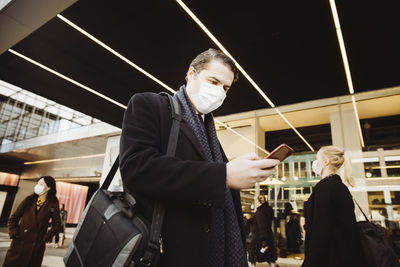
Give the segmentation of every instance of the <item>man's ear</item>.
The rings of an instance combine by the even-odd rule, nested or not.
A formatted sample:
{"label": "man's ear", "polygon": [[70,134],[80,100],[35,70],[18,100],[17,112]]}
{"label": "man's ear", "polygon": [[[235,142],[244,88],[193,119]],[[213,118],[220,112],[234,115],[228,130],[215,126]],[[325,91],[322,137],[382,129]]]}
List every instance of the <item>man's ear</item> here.
{"label": "man's ear", "polygon": [[187,79],[187,83],[188,82],[192,80],[194,75],[195,75],[195,70],[191,65],[188,70],[186,75]]}

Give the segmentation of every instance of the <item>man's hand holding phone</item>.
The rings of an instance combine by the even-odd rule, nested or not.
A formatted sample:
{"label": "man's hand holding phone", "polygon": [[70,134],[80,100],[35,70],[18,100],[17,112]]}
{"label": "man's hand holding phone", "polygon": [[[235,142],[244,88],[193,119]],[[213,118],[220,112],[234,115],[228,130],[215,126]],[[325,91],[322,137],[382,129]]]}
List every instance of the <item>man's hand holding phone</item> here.
{"label": "man's hand holding phone", "polygon": [[278,165],[281,161],[274,159],[261,159],[254,153],[245,155],[241,156],[227,163],[226,171],[227,171],[226,177],[227,183],[227,187],[234,189],[245,189],[252,188],[256,183],[264,181],[266,179],[274,173],[276,172],[274,167]]}
{"label": "man's hand holding phone", "polygon": [[226,179],[227,187],[234,189],[243,189],[252,188],[256,183],[261,182],[268,178],[270,176],[275,173],[276,169],[275,168],[279,163],[292,154],[294,150],[286,144],[282,144],[274,150],[264,159],[260,159],[255,153],[244,155],[233,160],[226,164]]}

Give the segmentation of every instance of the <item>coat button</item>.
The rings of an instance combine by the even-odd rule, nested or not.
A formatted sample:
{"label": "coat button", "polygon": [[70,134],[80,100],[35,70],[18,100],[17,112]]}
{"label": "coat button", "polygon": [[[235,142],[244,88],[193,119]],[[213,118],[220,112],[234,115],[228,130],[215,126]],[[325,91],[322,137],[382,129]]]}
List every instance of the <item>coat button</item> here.
{"label": "coat button", "polygon": [[24,229],[25,234],[27,231],[27,229]]}

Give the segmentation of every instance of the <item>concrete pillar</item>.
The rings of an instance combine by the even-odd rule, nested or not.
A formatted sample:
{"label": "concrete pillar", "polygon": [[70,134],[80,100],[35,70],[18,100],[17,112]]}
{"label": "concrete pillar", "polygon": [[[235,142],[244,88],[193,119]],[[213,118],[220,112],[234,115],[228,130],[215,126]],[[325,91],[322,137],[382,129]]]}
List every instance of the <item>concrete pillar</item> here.
{"label": "concrete pillar", "polygon": [[[384,152],[383,148],[378,148],[377,151],[379,155],[379,164],[381,167],[386,166],[386,163],[384,159]],[[381,176],[382,177],[388,177],[387,170],[386,168],[380,168]]]}
{"label": "concrete pillar", "polygon": [[386,208],[388,216],[387,220],[393,220],[393,209],[392,205],[391,194],[390,190],[384,190],[384,198],[386,206]]}
{"label": "concrete pillar", "polygon": [[[351,159],[358,158],[363,158],[361,144],[355,115],[353,109],[343,109],[339,103],[339,110],[330,113],[330,120],[332,140],[332,145],[345,149],[345,155],[351,166],[352,172],[352,177],[354,177],[355,187],[361,187],[366,185],[364,170],[364,163],[355,163],[351,162]],[[366,214],[369,214],[369,208],[367,192],[352,192],[353,196]],[[356,207],[356,216],[361,220],[361,213]],[[343,178],[344,173],[342,169],[339,173]]]}
{"label": "concrete pillar", "polygon": [[[262,147],[265,147],[265,135],[264,133],[264,138],[262,138],[262,131],[260,131],[260,127],[259,118],[254,118],[254,143]],[[260,194],[260,187],[259,183],[256,183],[255,188],[254,201],[254,205],[255,211],[259,205],[258,198],[258,197]],[[263,152],[255,146],[254,147],[254,151],[260,158],[265,157],[265,153]],[[262,142],[263,140],[264,142],[263,146],[259,144],[260,138]]]}
{"label": "concrete pillar", "polygon": [[258,149],[252,144],[245,140],[242,136],[257,144],[256,138],[258,134],[258,128],[255,123],[255,119],[251,119],[246,121],[241,125],[235,126],[238,124],[233,123],[227,123],[231,126],[233,124],[233,130],[240,134],[241,136],[238,135],[229,130],[219,128],[219,125],[216,125],[217,133],[218,138],[229,160],[244,154],[247,154],[257,152]]}

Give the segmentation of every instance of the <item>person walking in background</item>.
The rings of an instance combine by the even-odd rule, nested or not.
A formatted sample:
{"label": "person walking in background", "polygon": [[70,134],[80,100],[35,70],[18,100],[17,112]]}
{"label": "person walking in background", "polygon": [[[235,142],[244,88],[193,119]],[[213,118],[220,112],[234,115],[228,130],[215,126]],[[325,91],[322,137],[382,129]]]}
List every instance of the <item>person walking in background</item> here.
{"label": "person walking in background", "polygon": [[[67,212],[63,203],[61,203],[60,206],[60,212],[61,224],[60,231],[59,233],[55,235],[55,244],[54,244],[56,248],[60,246],[63,246],[65,238],[65,231],[67,216]],[[60,234],[62,234],[61,243],[59,242],[60,238]]]}
{"label": "person walking in background", "polygon": [[250,220],[250,228],[252,237],[249,248],[249,261],[254,267],[256,264],[256,262],[268,262],[271,267],[276,267],[277,253],[276,249],[275,240],[272,229],[272,222],[274,218],[273,213],[272,207],[268,203],[263,195],[259,195],[258,200],[260,205],[254,215]]}
{"label": "person walking in background", "polygon": [[277,220],[278,224],[279,232],[277,240],[278,238],[279,257],[284,258],[288,257],[287,256],[287,240],[286,227],[288,219],[293,209],[292,205],[288,202],[287,201],[284,205],[284,210],[279,211]]}
{"label": "person walking in background", "polygon": [[[354,204],[351,193],[343,181],[348,185],[353,185],[348,164],[345,160],[343,150],[333,146],[322,147],[318,152],[316,161],[313,162],[313,171],[318,175],[324,178],[316,184],[308,201],[304,203],[306,237],[305,238],[305,258],[302,267],[350,267],[365,266],[363,258],[360,240],[356,227],[356,220],[354,210]],[[344,163],[345,169],[345,174],[342,181],[341,177],[336,174],[338,170]]]}
{"label": "person walking in background", "polygon": [[[34,188],[34,193],[25,198],[19,205],[8,221],[8,227],[9,235],[12,240],[10,247],[7,252],[3,266],[6,267],[40,267],[43,257],[45,249],[45,242],[51,242],[54,235],[58,233],[61,224],[58,200],[56,197],[56,186],[54,178],[50,176],[42,176]],[[48,231],[49,222],[51,218],[51,227]]]}
{"label": "person walking in background", "polygon": [[291,203],[287,202],[286,204],[285,202],[285,229],[287,242],[286,243],[286,251],[289,253],[300,253],[300,245],[302,244],[301,233],[301,229],[299,219],[299,215],[293,208],[293,207]]}

